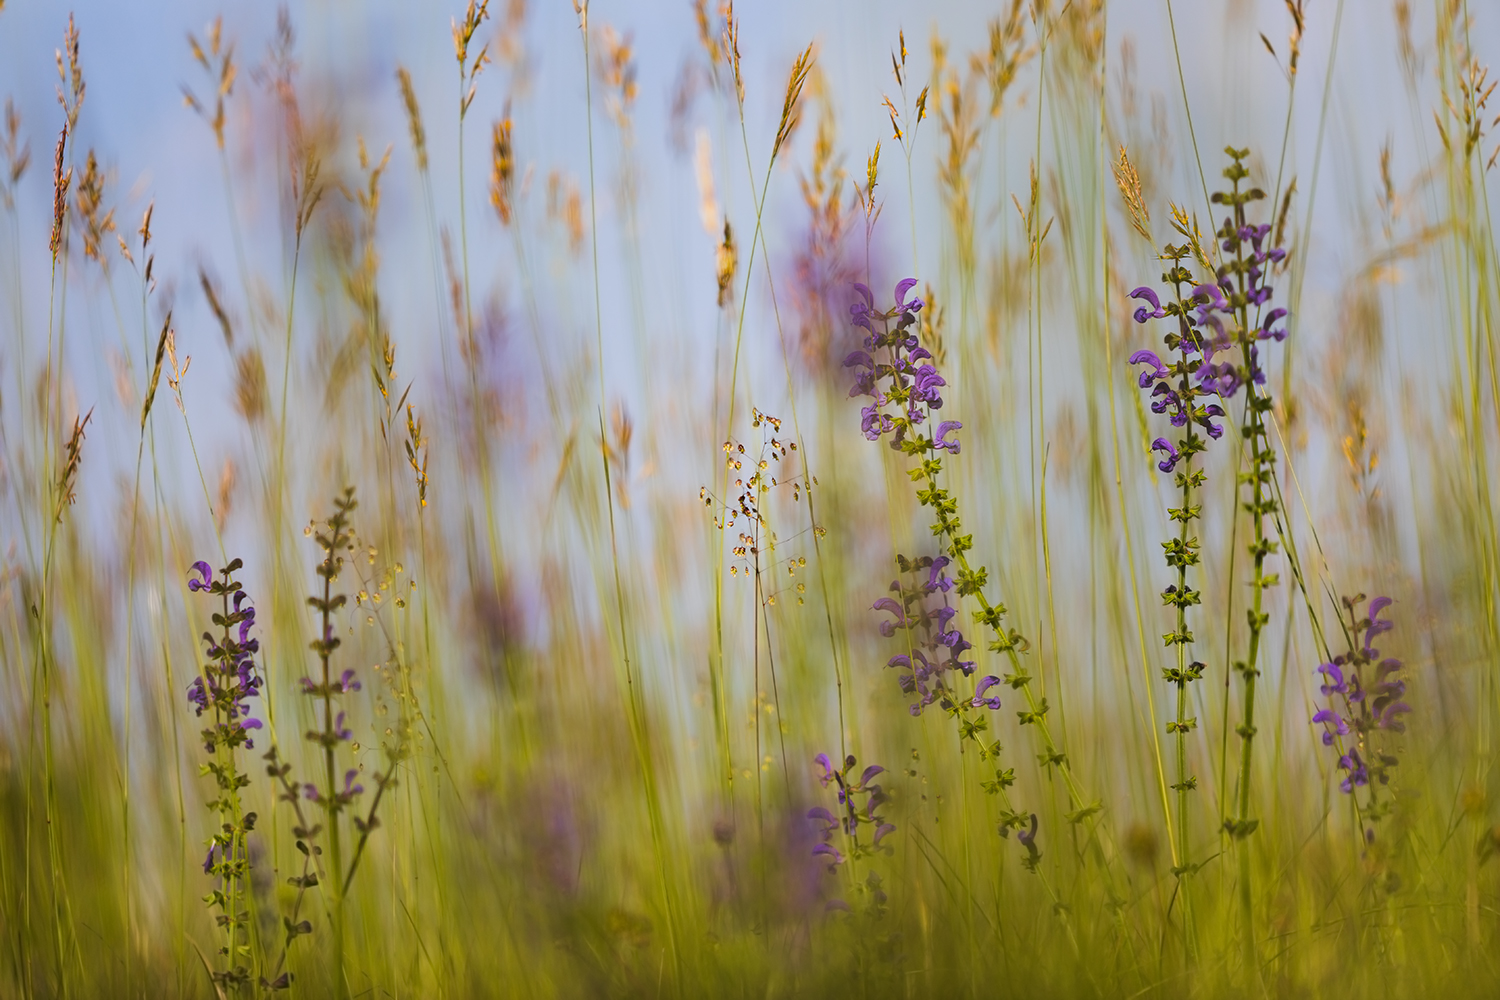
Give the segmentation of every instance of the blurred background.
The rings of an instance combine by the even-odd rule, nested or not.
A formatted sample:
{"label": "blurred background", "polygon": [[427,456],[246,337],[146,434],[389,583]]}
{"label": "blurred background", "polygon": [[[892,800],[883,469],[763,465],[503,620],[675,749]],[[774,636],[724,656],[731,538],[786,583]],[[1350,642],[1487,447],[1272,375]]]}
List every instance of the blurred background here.
{"label": "blurred background", "polygon": [[[1459,0],[1175,3],[757,3],[736,11],[738,55],[716,5],[656,2],[572,4],[495,0],[459,62],[453,32],[467,11],[430,4],[52,4],[12,0],[0,10],[0,97],[10,101],[0,260],[4,550],[0,775],[3,779],[5,995],[211,995],[198,955],[214,937],[199,866],[212,819],[188,690],[211,611],[185,587],[189,564],[241,558],[262,645],[264,739],[300,768],[316,751],[298,735],[321,722],[297,683],[313,671],[315,525],[346,485],[360,498],[335,662],[365,682],[349,700],[351,769],[399,777],[351,903],[346,983],[327,971],[328,913],[287,960],[309,992],[546,995],[810,991],[981,992],[985,953],[1019,990],[1162,992],[1182,973],[1161,773],[1166,570],[1156,556],[1174,491],[1148,454],[1161,429],[1123,359],[1161,334],[1131,321],[1130,288],[1159,284],[1174,206],[1212,233],[1225,145],[1241,147],[1291,257],[1272,279],[1291,336],[1268,353],[1287,546],[1264,650],[1256,854],[1266,982],[1291,992],[1414,991],[1466,971],[1475,990],[1492,981],[1495,881],[1482,849],[1497,818],[1492,758],[1500,566],[1490,455],[1497,442],[1492,104],[1480,71],[1500,43],[1493,13]],[[884,305],[914,275],[963,454],[945,463],[992,591],[1024,634],[1076,772],[1104,817],[1086,833],[1009,702],[995,720],[1020,811],[1041,816],[1044,877],[1021,869],[980,763],[938,710],[912,718],[870,608],[896,575],[893,556],[936,553],[898,454],[863,440],[843,358],[861,339],[846,319],[858,280]],[[1202,990],[1243,984],[1220,830],[1238,698],[1227,667],[1243,635],[1245,517],[1236,518],[1234,450],[1209,456],[1198,655],[1212,678],[1195,693],[1201,797],[1191,856],[1204,861]],[[1415,712],[1401,754],[1392,847],[1371,850],[1313,726],[1324,654],[1342,650],[1338,597],[1389,594]],[[820,751],[886,766],[893,853],[825,872],[805,810],[833,801],[811,760]],[[274,955],[294,856],[290,820],[252,753],[256,956]],[[49,253],[60,87],[77,113],[61,169],[74,171],[59,254]],[[724,466],[740,444],[776,478],[752,516],[726,522],[751,470]],[[1113,170],[1123,145],[1137,174],[1145,216],[1134,226]],[[65,445],[76,417],[92,412],[73,479]],[[162,329],[174,347],[144,419]],[[82,100],[64,48],[70,15],[78,31]],[[792,101],[787,76],[810,44],[811,70]]]}

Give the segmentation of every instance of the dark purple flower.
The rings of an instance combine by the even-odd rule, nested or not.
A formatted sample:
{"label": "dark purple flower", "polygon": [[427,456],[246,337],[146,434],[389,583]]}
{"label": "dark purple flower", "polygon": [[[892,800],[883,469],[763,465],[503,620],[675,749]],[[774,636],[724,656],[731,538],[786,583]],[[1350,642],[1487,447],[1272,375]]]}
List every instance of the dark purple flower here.
{"label": "dark purple flower", "polygon": [[1333,746],[1336,737],[1348,735],[1350,731],[1346,722],[1339,714],[1330,709],[1323,709],[1314,715],[1311,721],[1315,724],[1324,724],[1326,728],[1321,737],[1325,746]]}
{"label": "dark purple flower", "polygon": [[1150,388],[1156,380],[1167,378],[1170,373],[1157,354],[1148,350],[1138,350],[1129,357],[1129,364],[1149,364],[1153,370],[1143,370],[1139,376],[1139,384],[1141,388]]}
{"label": "dark purple flower", "polygon": [[905,298],[906,293],[919,282],[916,278],[906,278],[897,283],[895,287],[895,307],[897,311],[904,313],[920,311],[925,305],[924,301],[918,297],[913,297],[909,302]]}
{"label": "dark purple flower", "polygon": [[1365,631],[1364,638],[1364,645],[1365,655],[1373,657],[1379,652],[1371,648],[1371,640],[1376,636],[1394,628],[1394,623],[1388,620],[1383,620],[1378,617],[1385,609],[1394,603],[1392,598],[1381,596],[1371,600],[1368,609],[1369,624]]}
{"label": "dark purple flower", "polygon": [[[927,585],[927,593],[940,592],[946,593],[951,589],[952,583],[942,571],[951,563],[949,557],[940,555],[932,558]],[[945,428],[951,426],[955,428],[962,426],[955,422],[945,422],[939,426],[939,436],[946,433]]]}
{"label": "dark purple flower", "polygon": [[814,762],[822,768],[822,774],[819,780],[825,788],[834,779],[836,772],[829,757],[826,753],[820,753],[814,758]]}
{"label": "dark purple flower", "polygon": [[1324,696],[1329,696],[1335,693],[1348,694],[1348,689],[1342,669],[1336,663],[1327,663],[1317,667],[1317,671],[1325,676],[1325,681],[1319,689]]}
{"label": "dark purple flower", "polygon": [[1279,342],[1285,339],[1286,333],[1285,328],[1272,330],[1273,324],[1288,314],[1285,308],[1278,308],[1271,311],[1265,318],[1257,334],[1257,339],[1273,339]]}
{"label": "dark purple flower", "polygon": [[956,455],[960,452],[960,442],[956,440],[946,440],[947,435],[951,432],[961,429],[962,425],[960,421],[944,421],[939,424],[934,437],[933,448],[944,450]]}
{"label": "dark purple flower", "polygon": [[930,364],[924,364],[915,370],[912,388],[913,398],[927,403],[930,409],[937,409],[942,407],[943,401],[937,389],[946,385],[946,381],[938,373],[935,367]]}
{"label": "dark purple flower", "polygon": [[894,429],[894,423],[892,418],[879,412],[879,402],[862,409],[862,430],[868,440],[874,441]]}
{"label": "dark purple flower", "polygon": [[343,794],[345,798],[352,798],[363,793],[364,790],[361,784],[356,784],[353,780],[359,775],[357,770],[352,769],[347,771],[346,770]]}
{"label": "dark purple flower", "polygon": [[1154,290],[1147,286],[1143,286],[1130,291],[1129,297],[1145,301],[1150,304],[1150,310],[1144,306],[1137,308],[1134,314],[1135,321],[1142,324],[1153,318],[1162,318],[1166,315]]}
{"label": "dark purple flower", "polygon": [[199,676],[189,685],[187,699],[195,708],[195,714],[200,716],[211,706],[203,677]]}
{"label": "dark purple flower", "polygon": [[892,598],[881,598],[872,606],[872,610],[878,610],[889,611],[896,615],[896,621],[882,621],[879,626],[882,635],[887,638],[891,638],[895,632],[896,628],[906,628],[910,625],[905,616],[903,607]]}
{"label": "dark purple flower", "polygon": [[190,568],[190,573],[195,572],[201,574],[202,581],[190,578],[188,582],[189,590],[194,592],[207,589],[211,586],[213,577],[211,568],[208,563],[200,560],[192,564]]}
{"label": "dark purple flower", "polygon": [[1354,787],[1368,785],[1369,779],[1369,772],[1357,749],[1351,749],[1348,753],[1340,757],[1338,764],[1339,769],[1344,770],[1348,773],[1341,783],[1341,790],[1347,793],[1352,793]]}
{"label": "dark purple flower", "polygon": [[1181,455],[1173,445],[1164,438],[1159,437],[1152,442],[1151,450],[1163,452],[1166,457],[1158,463],[1158,467],[1162,472],[1169,473],[1173,471],[1177,462],[1181,459]]}
{"label": "dark purple flower", "polygon": [[348,693],[361,690],[361,684],[355,677],[355,670],[351,668],[343,671],[338,684],[341,693]]}
{"label": "dark purple flower", "polygon": [[985,707],[995,711],[1001,707],[1001,700],[998,696],[984,697],[987,691],[1000,683],[1000,679],[992,675],[987,675],[976,684],[975,694],[971,703],[975,707]]}

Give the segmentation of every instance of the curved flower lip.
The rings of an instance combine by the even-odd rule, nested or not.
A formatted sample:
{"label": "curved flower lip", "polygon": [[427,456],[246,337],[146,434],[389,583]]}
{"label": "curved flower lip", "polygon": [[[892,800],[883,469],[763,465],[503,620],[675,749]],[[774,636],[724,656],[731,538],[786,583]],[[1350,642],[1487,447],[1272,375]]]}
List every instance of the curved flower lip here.
{"label": "curved flower lip", "polygon": [[896,627],[904,627],[907,623],[902,606],[892,598],[886,597],[879,600],[872,605],[872,610],[888,611],[896,615],[896,622],[882,621],[879,626],[882,635],[886,638],[893,637]]}
{"label": "curved flower lip", "polygon": [[908,302],[905,298],[907,292],[919,282],[913,277],[902,279],[895,287],[895,305],[898,312],[919,312],[925,305],[924,301],[916,296]]}
{"label": "curved flower lip", "polygon": [[1140,286],[1129,293],[1130,298],[1146,301],[1150,304],[1150,310],[1144,306],[1137,308],[1134,314],[1134,318],[1137,323],[1144,323],[1151,318],[1162,318],[1166,315],[1160,304],[1160,300],[1154,290],[1148,286]]}
{"label": "curved flower lip", "polygon": [[883,766],[877,765],[870,765],[862,772],[859,784],[864,786],[873,778],[880,773],[882,773],[886,770]]}
{"label": "curved flower lip", "polygon": [[987,675],[979,681],[976,687],[974,696],[971,702],[973,707],[985,707],[995,710],[1001,708],[1001,700],[998,696],[984,697],[986,691],[1000,683],[1000,679],[993,675]]}
{"label": "curved flower lip", "polygon": [[[852,287],[864,298],[866,310],[874,308],[874,299],[873,294],[867,285],[860,282],[854,282]],[[859,309],[857,304],[851,308]]]}
{"label": "curved flower lip", "polygon": [[1215,308],[1222,309],[1227,308],[1228,304],[1218,284],[1213,282],[1206,282],[1193,288],[1191,294],[1195,300],[1200,298],[1205,299],[1199,308]]}
{"label": "curved flower lip", "polygon": [[811,853],[814,855],[824,855],[829,856],[833,865],[841,864],[844,860],[843,856],[838,850],[827,844],[819,844],[814,847]]}
{"label": "curved flower lip", "polygon": [[842,367],[852,367],[856,365],[863,367],[870,368],[874,368],[874,362],[870,355],[866,352],[861,350],[857,350],[849,353],[842,362]]}
{"label": "curved flower lip", "polygon": [[1159,437],[1152,442],[1151,450],[1163,452],[1166,457],[1158,463],[1158,468],[1163,472],[1168,473],[1172,472],[1181,456],[1175,447],[1164,438]]}
{"label": "curved flower lip", "polygon": [[810,819],[818,819],[830,824],[837,825],[837,818],[825,807],[820,806],[809,809],[805,816]]}
{"label": "curved flower lip", "polygon": [[872,838],[872,846],[878,847],[882,839],[886,836],[895,831],[896,827],[893,824],[885,823],[878,826]]}
{"label": "curved flower lip", "polygon": [[1364,645],[1367,655],[1371,652],[1371,641],[1375,636],[1394,629],[1394,623],[1388,620],[1383,620],[1378,617],[1385,609],[1395,603],[1391,597],[1380,596],[1371,600],[1367,610],[1370,623],[1364,634]]}
{"label": "curved flower lip", "polygon": [[1149,350],[1139,350],[1132,354],[1129,359],[1128,364],[1149,364],[1153,370],[1143,370],[1139,376],[1139,387],[1144,388],[1151,387],[1152,383],[1158,379],[1166,378],[1169,374],[1169,370],[1163,363],[1157,354]]}
{"label": "curved flower lip", "polygon": [[1323,709],[1314,715],[1311,721],[1315,724],[1324,724],[1332,727],[1324,731],[1321,735],[1322,742],[1326,746],[1332,746],[1337,736],[1348,735],[1350,731],[1346,721],[1337,713],[1329,709]]}
{"label": "curved flower lip", "polygon": [[199,560],[193,563],[188,572],[197,572],[201,574],[202,580],[189,579],[188,586],[190,591],[206,590],[211,586],[213,577],[211,568],[207,562]]}
{"label": "curved flower lip", "polygon": [[1380,727],[1399,733],[1405,732],[1405,725],[1396,716],[1413,712],[1412,708],[1404,702],[1398,701],[1386,707],[1380,714],[1378,723]]}
{"label": "curved flower lip", "polygon": [[934,437],[933,447],[937,449],[944,449],[955,455],[960,453],[961,442],[954,440],[950,441],[946,439],[947,435],[962,428],[962,423],[958,421],[944,421],[939,424]]}
{"label": "curved flower lip", "polygon": [[1347,687],[1343,673],[1340,667],[1332,663],[1327,663],[1319,666],[1316,671],[1323,674],[1326,682],[1319,689],[1324,696],[1329,696],[1335,693],[1347,694]]}

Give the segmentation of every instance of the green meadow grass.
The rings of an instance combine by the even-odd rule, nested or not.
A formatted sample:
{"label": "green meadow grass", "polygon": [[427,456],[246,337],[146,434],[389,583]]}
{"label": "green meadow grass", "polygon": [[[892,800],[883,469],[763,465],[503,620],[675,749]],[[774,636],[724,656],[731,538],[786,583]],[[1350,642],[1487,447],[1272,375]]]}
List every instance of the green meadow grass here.
{"label": "green meadow grass", "polygon": [[[1493,13],[1462,1],[1216,5],[1212,43],[1196,5],[1000,2],[979,34],[881,16],[845,37],[702,1],[653,10],[498,2],[420,15],[443,60],[376,65],[383,90],[305,50],[299,10],[260,38],[194,27],[180,128],[205,152],[193,192],[218,215],[162,212],[106,147],[90,60],[112,44],[83,17],[56,19],[59,106],[5,117],[0,260],[4,560],[0,571],[0,996],[49,997],[1101,996],[1493,996],[1500,987],[1500,772],[1493,766],[1500,691],[1500,523],[1490,451],[1500,445],[1500,263],[1493,222]],[[1154,438],[1175,433],[1136,380],[1175,319],[1135,322],[1139,285],[1170,299],[1174,263],[1199,280],[1235,259],[1214,190],[1263,191],[1245,210],[1288,255],[1263,266],[1288,337],[1258,342],[1265,384],[1229,399],[1189,486],[1158,470]],[[849,353],[903,314],[855,327],[863,282],[881,311],[905,276],[920,278],[909,332],[947,382],[907,453],[865,439]],[[897,677],[928,626],[881,635],[919,558],[945,554],[973,678],[954,672],[920,715]],[[1400,723],[1321,741],[1322,663],[1373,644],[1403,662]],[[1404,106],[1348,108],[1364,59],[1398,69]],[[1339,47],[1355,20],[1379,18],[1390,52]],[[209,583],[233,560],[253,617]],[[1349,750],[1373,766],[1371,783],[1341,792]],[[1157,555],[1172,537],[1199,553],[1180,573]],[[1200,591],[1179,618],[1159,597],[1170,583]],[[961,421],[952,453],[933,446],[937,421]],[[1260,312],[1225,308],[1224,322],[1252,331]],[[1364,636],[1377,595],[1393,629]],[[1372,134],[1388,136],[1373,163],[1352,158]]]}

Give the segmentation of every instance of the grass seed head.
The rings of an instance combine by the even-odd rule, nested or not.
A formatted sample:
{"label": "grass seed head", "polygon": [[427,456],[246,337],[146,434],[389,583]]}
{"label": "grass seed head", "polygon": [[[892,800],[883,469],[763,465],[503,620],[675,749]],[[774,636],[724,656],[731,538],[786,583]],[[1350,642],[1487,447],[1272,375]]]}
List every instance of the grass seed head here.
{"label": "grass seed head", "polygon": [[67,195],[72,177],[71,166],[65,172],[63,166],[66,153],[66,145],[69,128],[66,123],[61,131],[55,148],[54,167],[54,206],[50,245],[52,262],[55,266],[62,244],[67,206]]}
{"label": "grass seed head", "polygon": [[514,209],[513,196],[514,156],[512,141],[512,120],[508,113],[505,118],[494,123],[492,130],[492,167],[490,185],[490,200],[502,225],[509,227],[512,222]]}
{"label": "grass seed head", "polygon": [[428,168],[428,158],[425,132],[419,106],[409,71],[404,67],[397,67],[397,77],[412,144],[416,157],[419,172],[426,174]]}
{"label": "grass seed head", "polygon": [[1119,146],[1118,156],[1112,167],[1117,186],[1125,203],[1133,228],[1150,244],[1155,245],[1150,230],[1149,211],[1142,194],[1140,179],[1135,167],[1128,158],[1126,148],[1123,144]]}

